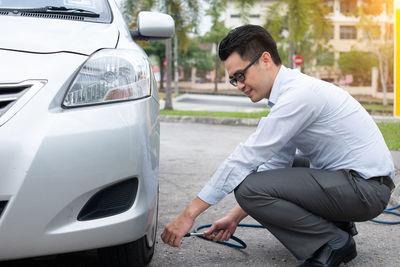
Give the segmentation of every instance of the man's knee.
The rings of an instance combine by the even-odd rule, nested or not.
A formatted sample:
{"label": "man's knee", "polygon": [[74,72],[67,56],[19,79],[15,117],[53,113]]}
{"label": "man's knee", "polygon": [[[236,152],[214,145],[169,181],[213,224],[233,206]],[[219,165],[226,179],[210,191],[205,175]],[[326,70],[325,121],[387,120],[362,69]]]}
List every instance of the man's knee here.
{"label": "man's knee", "polygon": [[245,195],[246,195],[245,191],[247,191],[245,183],[246,178],[244,181],[235,188],[234,193],[236,200],[243,209],[242,204],[245,200]]}
{"label": "man's knee", "polygon": [[275,178],[277,174],[272,171],[265,171],[263,172],[255,172],[247,176],[242,182],[234,191],[236,200],[243,210],[244,210],[248,213],[254,209],[261,205],[264,206],[273,202],[278,198],[277,193],[276,187]]}
{"label": "man's knee", "polygon": [[251,174],[245,178],[242,182],[242,183],[237,186],[234,191],[235,196],[236,200],[243,210],[248,211],[248,209],[251,209],[252,200],[251,199],[255,197],[256,197],[257,193],[253,190],[254,186],[253,182],[251,178]]}

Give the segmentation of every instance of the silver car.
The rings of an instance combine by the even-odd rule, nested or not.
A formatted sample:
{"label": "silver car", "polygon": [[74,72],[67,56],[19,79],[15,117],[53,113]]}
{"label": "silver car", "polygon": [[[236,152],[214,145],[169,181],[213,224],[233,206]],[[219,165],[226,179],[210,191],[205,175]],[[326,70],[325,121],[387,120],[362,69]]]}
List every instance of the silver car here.
{"label": "silver car", "polygon": [[125,266],[144,265],[150,261],[154,251],[158,201],[159,141],[159,100],[156,83],[147,56],[131,38],[158,40],[170,38],[174,32],[174,22],[170,16],[158,13],[143,12],[138,15],[138,30],[129,31],[114,0],[0,0],[0,261],[93,249],[98,249],[101,260],[107,266],[116,266],[118,262]]}

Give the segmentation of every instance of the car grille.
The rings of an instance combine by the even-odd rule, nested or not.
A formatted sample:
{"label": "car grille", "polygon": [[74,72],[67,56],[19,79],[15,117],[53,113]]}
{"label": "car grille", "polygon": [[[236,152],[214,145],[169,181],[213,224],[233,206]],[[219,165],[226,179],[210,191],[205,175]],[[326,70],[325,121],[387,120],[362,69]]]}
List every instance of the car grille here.
{"label": "car grille", "polygon": [[41,80],[30,80],[19,83],[0,83],[0,126],[10,119],[16,112],[22,108],[37,91],[45,85],[47,81]]}
{"label": "car grille", "polygon": [[80,221],[84,221],[97,219],[115,215],[126,211],[130,209],[134,203],[136,198],[138,186],[138,178],[132,178],[112,185],[101,190],[91,197],[82,209],[78,215],[77,219]]}

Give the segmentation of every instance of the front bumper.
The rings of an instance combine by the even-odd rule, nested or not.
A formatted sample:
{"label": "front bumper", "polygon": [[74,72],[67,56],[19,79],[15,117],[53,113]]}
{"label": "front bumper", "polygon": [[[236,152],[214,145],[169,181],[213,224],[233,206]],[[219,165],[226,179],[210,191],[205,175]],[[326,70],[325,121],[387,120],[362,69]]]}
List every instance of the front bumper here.
{"label": "front bumper", "polygon": [[[47,80],[47,84],[11,118],[0,127],[0,201],[8,201],[5,209],[0,218],[0,260],[38,256],[104,247],[133,241],[145,235],[150,226],[157,196],[159,148],[158,102],[151,97],[142,100],[72,109],[61,109],[61,101],[76,69],[83,63],[87,57],[65,53],[42,55],[0,51],[0,58],[13,58],[13,64],[8,70],[7,80],[2,82],[20,81],[35,78]],[[110,185],[131,177],[138,177],[139,184],[135,203],[128,211],[109,217],[87,221],[77,221],[77,215],[90,197],[100,190]],[[18,64],[19,58],[24,58],[25,62],[40,62],[41,66],[36,69],[28,64]],[[16,73],[25,74],[22,78]],[[49,72],[55,75],[49,77]]]}

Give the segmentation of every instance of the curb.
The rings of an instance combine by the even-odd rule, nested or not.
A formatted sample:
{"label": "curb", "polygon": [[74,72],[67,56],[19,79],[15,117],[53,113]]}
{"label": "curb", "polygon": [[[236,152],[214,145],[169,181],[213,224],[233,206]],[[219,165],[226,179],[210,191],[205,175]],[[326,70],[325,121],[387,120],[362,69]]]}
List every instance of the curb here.
{"label": "curb", "polygon": [[211,117],[189,116],[176,116],[160,115],[160,121],[163,122],[177,122],[194,123],[215,124],[228,125],[251,126],[257,126],[259,121],[259,119],[248,119],[238,118],[216,117]]}

